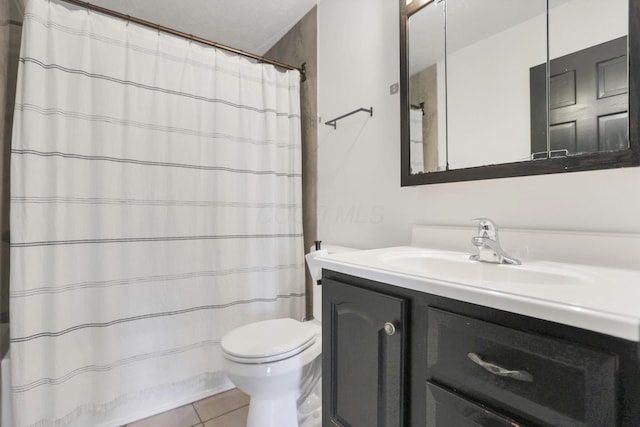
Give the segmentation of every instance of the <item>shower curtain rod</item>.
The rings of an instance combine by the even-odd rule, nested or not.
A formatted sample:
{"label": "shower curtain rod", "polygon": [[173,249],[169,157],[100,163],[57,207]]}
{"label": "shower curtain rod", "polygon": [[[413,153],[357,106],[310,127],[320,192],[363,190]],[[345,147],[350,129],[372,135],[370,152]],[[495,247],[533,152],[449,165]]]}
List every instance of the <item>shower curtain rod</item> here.
{"label": "shower curtain rod", "polygon": [[256,61],[273,65],[277,67],[289,70],[299,70],[301,77],[301,81],[306,81],[306,63],[302,63],[301,67],[296,67],[247,52],[199,37],[157,24],[134,17],[109,9],[105,8],[86,2],[78,0],[61,0],[87,9],[126,20],[130,22],[154,29],[203,44],[217,48],[256,60]]}

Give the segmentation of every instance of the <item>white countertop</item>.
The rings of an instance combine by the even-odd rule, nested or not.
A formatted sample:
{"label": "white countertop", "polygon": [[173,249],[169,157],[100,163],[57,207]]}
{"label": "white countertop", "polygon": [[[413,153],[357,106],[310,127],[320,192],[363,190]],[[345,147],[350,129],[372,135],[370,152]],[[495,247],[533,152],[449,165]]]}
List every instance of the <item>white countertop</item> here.
{"label": "white countertop", "polygon": [[[321,268],[410,289],[546,320],[594,331],[640,343],[640,271],[633,269],[605,267],[581,264],[560,263],[522,258],[522,266],[504,266],[484,263],[480,268],[487,272],[495,272],[494,268],[533,268],[539,271],[566,271],[570,279],[551,284],[547,283],[495,281],[474,277],[463,280],[459,278],[448,279],[429,277],[429,273],[411,266],[392,265],[385,261],[388,257],[425,254],[431,251],[447,255],[447,251],[422,247],[403,246],[397,247],[320,255],[314,259]],[[448,251],[451,256],[463,256],[461,252]]]}

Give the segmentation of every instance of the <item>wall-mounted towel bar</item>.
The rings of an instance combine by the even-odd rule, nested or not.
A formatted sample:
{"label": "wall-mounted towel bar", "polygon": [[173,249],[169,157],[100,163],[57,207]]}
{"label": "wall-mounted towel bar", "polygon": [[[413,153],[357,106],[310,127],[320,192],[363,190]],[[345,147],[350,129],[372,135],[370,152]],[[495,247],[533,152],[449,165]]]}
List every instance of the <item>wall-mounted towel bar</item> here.
{"label": "wall-mounted towel bar", "polygon": [[373,113],[373,107],[369,108],[371,109],[360,108],[343,115],[331,120],[325,122],[326,125],[333,126],[335,130],[337,128],[336,123],[339,120],[344,118],[361,111],[368,112],[372,117]]}

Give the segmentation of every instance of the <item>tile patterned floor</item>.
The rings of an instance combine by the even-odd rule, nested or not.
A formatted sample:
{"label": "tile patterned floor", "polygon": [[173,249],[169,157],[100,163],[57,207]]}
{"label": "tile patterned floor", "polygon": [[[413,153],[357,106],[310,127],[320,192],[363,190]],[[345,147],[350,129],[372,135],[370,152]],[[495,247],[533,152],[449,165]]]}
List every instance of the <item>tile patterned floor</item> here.
{"label": "tile patterned floor", "polygon": [[197,402],[129,424],[123,427],[245,427],[248,413],[249,396],[237,389],[232,390],[212,396]]}

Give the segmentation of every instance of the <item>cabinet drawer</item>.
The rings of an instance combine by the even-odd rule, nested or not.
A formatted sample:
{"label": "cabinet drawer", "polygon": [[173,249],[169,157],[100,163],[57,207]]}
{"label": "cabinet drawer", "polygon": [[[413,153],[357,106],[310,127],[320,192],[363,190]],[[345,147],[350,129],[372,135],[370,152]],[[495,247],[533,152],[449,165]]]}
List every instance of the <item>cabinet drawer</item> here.
{"label": "cabinet drawer", "polygon": [[447,390],[434,384],[427,382],[427,414],[426,427],[449,427],[453,426],[460,427],[509,427],[520,426],[522,425],[509,418],[496,413],[483,406],[470,401]]}
{"label": "cabinet drawer", "polygon": [[542,336],[524,332],[436,309],[430,308],[428,314],[428,333],[427,376],[430,381],[444,385],[493,408],[498,408],[511,415],[541,425],[558,427],[565,426],[616,426],[616,357],[605,352]]}

